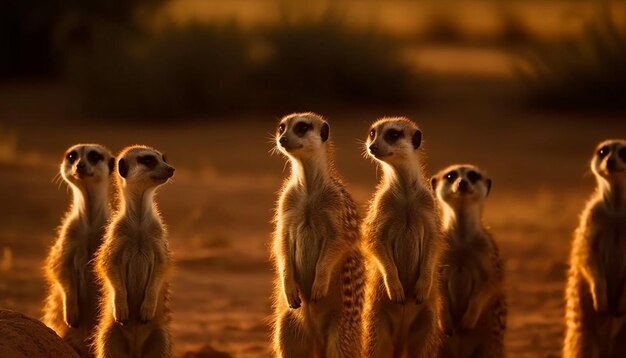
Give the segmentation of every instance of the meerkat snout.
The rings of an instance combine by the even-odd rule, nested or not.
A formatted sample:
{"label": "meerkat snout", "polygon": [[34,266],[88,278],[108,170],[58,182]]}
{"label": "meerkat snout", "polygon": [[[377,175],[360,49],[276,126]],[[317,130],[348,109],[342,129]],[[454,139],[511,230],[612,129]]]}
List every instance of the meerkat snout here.
{"label": "meerkat snout", "polygon": [[327,122],[320,117],[312,113],[297,113],[284,117],[278,125],[276,136],[277,148],[286,155],[295,155],[300,156],[307,152],[314,152],[325,144],[329,137],[330,128]]}
{"label": "meerkat snout", "polygon": [[596,152],[592,160],[592,170],[595,175],[609,179],[619,179],[624,180],[625,178],[624,174],[626,170],[626,141],[622,140],[608,140],[603,142],[597,147]]}
{"label": "meerkat snout", "polygon": [[114,157],[103,147],[96,144],[80,144],[73,146],[66,151],[60,170],[62,177],[68,182],[76,185],[85,184],[89,181],[99,182],[107,178],[112,173],[114,165]]}

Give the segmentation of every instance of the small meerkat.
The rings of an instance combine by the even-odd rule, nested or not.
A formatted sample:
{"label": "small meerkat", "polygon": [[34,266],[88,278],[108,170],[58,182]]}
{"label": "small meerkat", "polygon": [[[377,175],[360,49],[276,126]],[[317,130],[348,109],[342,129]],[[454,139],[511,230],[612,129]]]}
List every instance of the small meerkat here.
{"label": "small meerkat", "polygon": [[285,181],[280,193],[275,214],[275,229],[273,243],[273,259],[276,271],[274,295],[274,314],[273,351],[276,356],[297,358],[308,357],[361,357],[361,320],[364,291],[364,271],[363,260],[359,247],[359,228],[360,220],[354,202],[335,172],[333,165],[328,123],[319,115],[312,113],[294,113],[280,120],[276,136],[276,145],[279,151],[288,158],[291,166],[291,176]]}
{"label": "small meerkat", "polygon": [[43,322],[71,345],[81,357],[90,357],[89,340],[98,318],[97,307],[99,300],[99,290],[92,268],[92,258],[102,242],[105,227],[109,217],[109,197],[110,175],[113,170],[114,158],[110,151],[103,146],[96,144],[78,144],[71,147],[66,151],[60,167],[60,175],[72,190],[73,202],[61,225],[56,242],[51,249],[45,263],[45,276],[49,286],[48,295],[45,302]]}
{"label": "small meerkat", "polygon": [[101,315],[95,338],[95,352],[97,358],[152,357],[171,357],[171,342],[169,330],[170,313],[169,306],[169,282],[172,264],[166,229],[156,205],[154,196],[157,188],[167,182],[174,174],[174,168],[167,163],[164,155],[157,150],[144,146],[131,146],[122,150],[118,157],[117,187],[119,195],[119,207],[107,229],[104,241],[96,256],[96,272],[103,285],[103,297],[101,303]]}
{"label": "small meerkat", "polygon": [[566,292],[566,332],[563,353],[563,357],[623,357],[626,353],[626,175],[626,139],[606,140],[599,144],[591,160],[591,169],[596,179],[597,186],[581,215],[579,224],[572,244]]}
{"label": "small meerkat", "polygon": [[484,201],[490,192],[492,182],[478,167],[471,165],[452,165],[442,170],[430,180],[440,205],[443,225],[443,235],[447,242],[447,249],[443,256],[441,281],[443,300],[443,308],[440,321],[442,328],[448,337],[442,341],[439,357],[504,357],[504,334],[506,327],[507,306],[503,289],[503,267],[498,248],[491,235],[483,225],[482,216]]}
{"label": "small meerkat", "polygon": [[370,258],[366,298],[367,306],[365,328],[366,357],[430,357],[436,355],[440,339],[440,331],[437,324],[440,306],[440,295],[438,279],[438,269],[442,252],[445,246],[441,237],[438,215],[434,196],[423,173],[423,162],[419,148],[422,142],[422,132],[415,123],[404,117],[379,119],[371,126],[366,143],[366,152],[382,166],[383,176],[372,199],[363,228],[363,243]]}

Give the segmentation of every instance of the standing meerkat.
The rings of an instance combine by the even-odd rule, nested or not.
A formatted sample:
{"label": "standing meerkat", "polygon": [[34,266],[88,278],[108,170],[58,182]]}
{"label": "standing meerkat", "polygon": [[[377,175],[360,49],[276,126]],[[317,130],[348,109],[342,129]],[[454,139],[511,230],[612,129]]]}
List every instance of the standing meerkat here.
{"label": "standing meerkat", "polygon": [[441,171],[431,179],[431,184],[437,196],[443,218],[443,235],[447,243],[447,250],[443,256],[441,281],[443,300],[443,307],[440,322],[444,331],[448,337],[442,341],[439,357],[490,357],[495,358],[504,356],[504,337],[507,309],[503,287],[503,267],[498,248],[491,235],[482,224],[482,214],[484,202],[490,191],[492,182],[478,167],[471,165],[453,165]]}
{"label": "standing meerkat", "polygon": [[441,237],[435,199],[423,173],[423,164],[419,149],[422,141],[422,133],[416,124],[405,118],[382,118],[371,126],[365,149],[382,167],[383,176],[372,199],[363,229],[364,244],[371,260],[369,267],[367,289],[367,308],[365,330],[366,356],[375,358],[388,357],[430,357],[436,355],[440,338],[437,322],[440,303],[440,293],[438,287],[438,268],[442,251],[444,247]]}
{"label": "standing meerkat", "polygon": [[91,261],[102,241],[106,224],[109,217],[109,197],[110,175],[113,170],[114,159],[109,150],[99,144],[77,144],[66,150],[60,169],[60,175],[72,190],[73,202],[61,225],[56,242],[50,251],[45,264],[45,276],[49,286],[48,294],[44,307],[43,322],[71,345],[81,357],[90,357],[89,340],[98,318],[97,307],[99,300],[99,288],[95,281]]}
{"label": "standing meerkat", "polygon": [[364,290],[364,272],[363,261],[358,244],[360,220],[353,200],[335,173],[331,156],[328,123],[315,113],[297,113],[285,117],[279,122],[276,140],[277,149],[288,158],[291,165],[291,176],[285,181],[280,193],[275,214],[275,229],[273,243],[273,259],[277,275],[274,292],[274,316],[273,351],[276,356],[297,358],[306,357],[361,357],[361,319]]}
{"label": "standing meerkat", "polygon": [[164,155],[154,149],[144,146],[132,146],[124,149],[118,156],[118,177],[117,186],[120,200],[118,210],[107,229],[104,242],[96,256],[96,266],[97,274],[103,285],[103,298],[101,302],[101,315],[95,338],[95,350],[97,358],[149,357],[171,357],[171,341],[168,327],[170,319],[169,302],[169,281],[172,264],[171,254],[168,245],[166,229],[155,203],[154,197],[157,188],[168,181],[174,175],[174,168],[167,163]]}
{"label": "standing meerkat", "polygon": [[623,357],[626,353],[626,293],[624,289],[626,284],[626,141],[622,139],[605,141],[599,144],[591,161],[591,169],[597,181],[597,186],[580,217],[580,222],[572,244],[566,292],[566,333],[563,352],[563,357]]}

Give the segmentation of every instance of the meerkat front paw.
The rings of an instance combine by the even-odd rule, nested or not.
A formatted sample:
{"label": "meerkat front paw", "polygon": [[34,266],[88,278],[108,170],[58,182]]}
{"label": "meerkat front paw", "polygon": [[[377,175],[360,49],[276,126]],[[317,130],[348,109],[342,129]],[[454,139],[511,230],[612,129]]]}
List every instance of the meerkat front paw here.
{"label": "meerkat front paw", "polygon": [[461,329],[466,331],[474,329],[477,323],[480,316],[480,311],[479,313],[475,306],[471,305],[470,306],[462,318],[461,323]]}
{"label": "meerkat front paw", "polygon": [[124,300],[116,300],[115,304],[114,305],[114,311],[113,313],[115,321],[121,325],[125,325],[128,321],[129,314],[129,310],[127,302]]}
{"label": "meerkat front paw", "polygon": [[439,325],[441,330],[446,336],[450,337],[454,335],[455,331],[455,326],[452,318],[449,312],[445,312],[441,314],[443,315],[439,321]]}
{"label": "meerkat front paw", "polygon": [[311,301],[316,302],[327,296],[329,288],[330,282],[330,278],[322,278],[318,275],[315,279],[312,287],[311,296]]}
{"label": "meerkat front paw", "polygon": [[67,301],[65,307],[64,320],[68,327],[75,328],[79,326],[80,320],[80,315],[78,305],[77,303]]}
{"label": "meerkat front paw", "polygon": [[415,303],[420,304],[424,302],[430,295],[432,288],[432,280],[428,280],[421,278],[417,281],[414,292]]}
{"label": "meerkat front paw", "polygon": [[299,291],[296,284],[293,280],[287,280],[284,284],[284,289],[288,305],[292,309],[297,309],[301,307],[301,300],[299,295]]}
{"label": "meerkat front paw", "polygon": [[153,320],[155,316],[157,304],[155,300],[146,299],[145,298],[140,307],[140,322],[145,324],[146,323]]}
{"label": "meerkat front paw", "polygon": [[600,285],[596,285],[592,290],[592,295],[594,310],[599,313],[604,314],[608,312],[608,304],[606,290],[601,287]]}
{"label": "meerkat front paw", "polygon": [[385,284],[388,296],[390,300],[398,304],[405,304],[405,296],[403,287],[401,283],[398,278],[390,280],[391,279],[385,279]]}

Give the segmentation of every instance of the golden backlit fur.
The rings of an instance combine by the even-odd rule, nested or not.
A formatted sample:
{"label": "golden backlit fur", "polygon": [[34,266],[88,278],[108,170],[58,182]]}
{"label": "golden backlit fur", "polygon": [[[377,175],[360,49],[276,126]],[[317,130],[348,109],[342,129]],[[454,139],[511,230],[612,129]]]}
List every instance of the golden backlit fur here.
{"label": "golden backlit fur", "polygon": [[276,139],[277,148],[288,158],[291,165],[291,176],[285,181],[280,193],[275,216],[275,228],[273,244],[273,260],[277,275],[274,290],[274,307],[272,349],[277,357],[303,358],[308,357],[361,357],[361,321],[364,290],[364,274],[363,259],[358,246],[360,221],[354,202],[334,172],[330,150],[328,123],[318,115],[311,113],[298,113],[287,116],[280,121]]}
{"label": "golden backlit fur", "polygon": [[365,149],[382,166],[383,177],[370,204],[369,211],[363,227],[364,245],[370,259],[368,270],[367,300],[364,331],[366,356],[375,358],[394,357],[430,357],[436,355],[440,339],[440,333],[437,323],[440,305],[440,295],[438,279],[438,269],[444,245],[440,231],[439,220],[434,197],[423,174],[423,166],[420,151],[422,133],[413,122],[405,118],[383,118],[371,126]]}
{"label": "golden backlit fur", "polygon": [[580,222],[572,244],[566,294],[566,333],[563,351],[563,357],[623,357],[626,350],[626,295],[624,291],[626,280],[626,140],[606,140],[599,144],[591,161],[591,168],[597,182],[597,186],[580,217]]}
{"label": "golden backlit fur", "polygon": [[168,326],[170,321],[169,298],[169,283],[172,264],[171,254],[168,245],[167,232],[154,200],[155,190],[170,179],[174,172],[161,153],[151,148],[143,146],[133,146],[124,149],[118,156],[117,187],[120,197],[120,202],[116,213],[107,229],[105,240],[97,254],[96,261],[97,274],[103,286],[103,298],[101,304],[101,315],[95,340],[95,350],[97,358],[158,357],[171,357],[171,340]]}
{"label": "golden backlit fur", "polygon": [[77,144],[67,150],[60,168],[60,175],[72,190],[73,202],[61,225],[56,242],[50,251],[45,264],[45,274],[49,287],[44,309],[43,322],[51,328],[74,348],[81,357],[90,357],[89,340],[97,320],[97,307],[99,300],[99,288],[95,282],[92,267],[93,256],[101,244],[105,226],[109,217],[109,199],[110,175],[115,161],[109,150],[99,144]]}
{"label": "golden backlit fur", "polygon": [[447,249],[443,257],[441,282],[443,299],[443,308],[440,322],[446,335],[441,346],[439,357],[469,358],[474,357],[501,357],[505,356],[504,343],[507,309],[503,287],[503,268],[498,248],[491,235],[482,224],[482,214],[484,202],[491,189],[491,181],[478,167],[471,165],[453,165],[442,170],[430,180],[439,202],[443,219],[443,233],[447,243]]}

